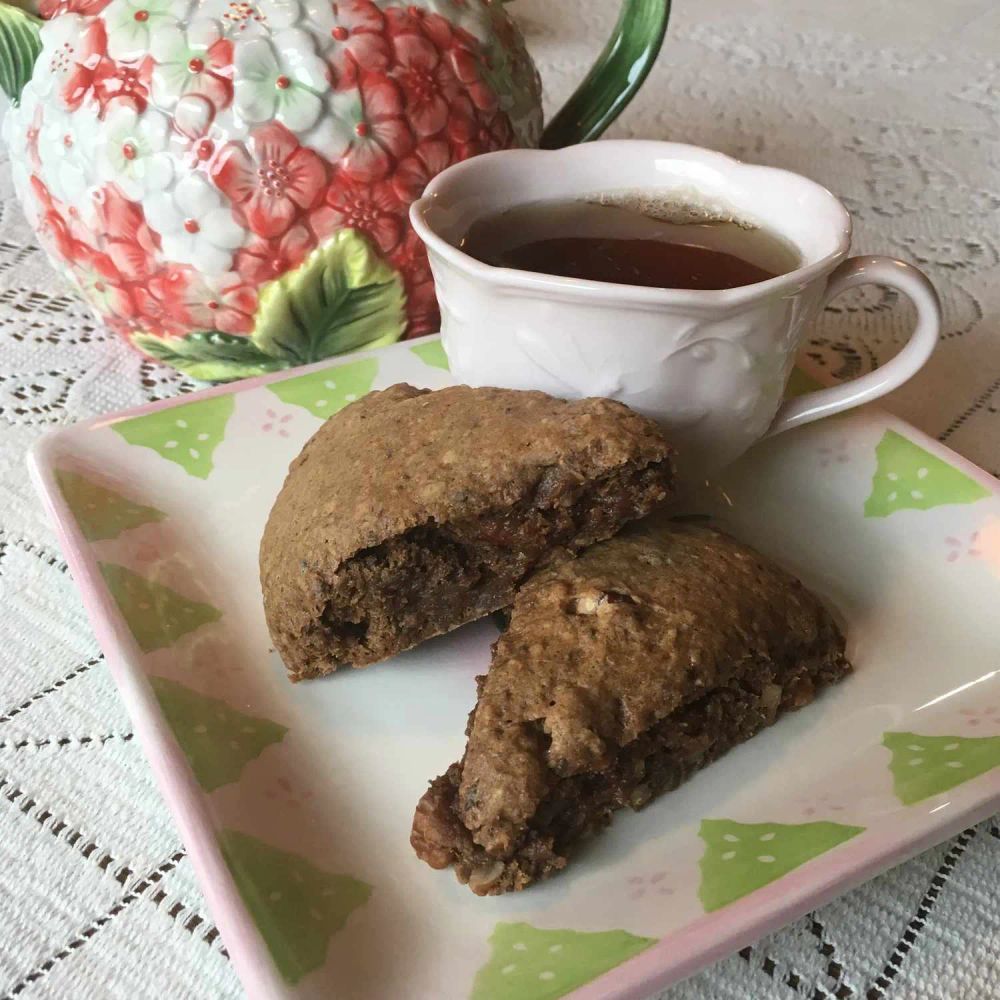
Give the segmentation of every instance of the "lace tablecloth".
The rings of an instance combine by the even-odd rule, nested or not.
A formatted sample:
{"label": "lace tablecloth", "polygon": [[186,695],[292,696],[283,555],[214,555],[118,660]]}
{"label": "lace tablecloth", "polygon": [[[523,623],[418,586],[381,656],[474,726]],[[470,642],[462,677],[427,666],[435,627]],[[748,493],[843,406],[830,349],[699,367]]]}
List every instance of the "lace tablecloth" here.
{"label": "lace tablecloth", "polygon": [[[0,166],[0,897],[0,990],[6,998],[237,998],[240,989],[167,811],[159,799],[43,513],[24,474],[24,451],[38,435],[55,426],[192,389],[192,382],[143,362],[92,322],[85,309],[49,269],[13,199],[8,169]],[[1000,470],[1000,65],[1000,8],[991,0],[913,0],[907,5],[799,0],[679,0],[661,62],[613,135],[680,139],[810,174],[840,195],[855,215],[857,251],[894,253],[924,267],[941,290],[946,325],[939,350],[923,373],[889,399],[889,407],[994,473]],[[1000,996],[1000,825],[994,820],[974,828],[664,994],[672,1000],[808,997],[983,1000]],[[552,108],[567,94],[611,26],[612,0],[517,0],[514,6],[541,66]],[[820,318],[808,349],[814,360],[843,377],[872,367],[904,342],[911,316],[893,295],[869,289],[838,301]]]}

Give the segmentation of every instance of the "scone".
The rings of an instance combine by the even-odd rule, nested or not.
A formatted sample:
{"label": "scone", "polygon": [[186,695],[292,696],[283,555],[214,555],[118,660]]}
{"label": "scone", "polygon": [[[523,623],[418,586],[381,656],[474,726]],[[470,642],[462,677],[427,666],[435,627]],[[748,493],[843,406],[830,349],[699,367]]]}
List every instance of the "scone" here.
{"label": "scone", "polygon": [[270,635],[293,681],[325,674],[343,665],[368,665],[509,604],[519,584],[536,568],[614,534],[627,522],[647,513],[670,492],[673,473],[669,447],[655,423],[606,398],[566,401],[536,392],[458,386],[431,392],[402,384],[365,396],[325,422],[293,463],[266,525],[260,549],[261,583]]}
{"label": "scone", "polygon": [[614,811],[625,806],[637,809],[770,724],[784,711],[808,704],[821,688],[848,674],[843,637],[828,611],[800,582],[748,547],[707,527],[678,526],[664,530],[634,530],[597,545],[574,560],[539,572],[517,593],[507,630],[498,638],[488,675],[479,679],[479,697],[470,719],[465,757],[433,782],[416,809],[410,841],[419,857],[435,868],[454,866],[458,878],[480,896],[518,890],[565,867],[576,842],[609,823]]}

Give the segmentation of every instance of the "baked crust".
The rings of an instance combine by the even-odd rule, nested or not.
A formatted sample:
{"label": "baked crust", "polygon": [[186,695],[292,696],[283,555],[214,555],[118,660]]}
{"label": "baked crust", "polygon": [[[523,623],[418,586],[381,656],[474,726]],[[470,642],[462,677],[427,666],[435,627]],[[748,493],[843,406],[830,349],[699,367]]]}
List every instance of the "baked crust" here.
{"label": "baked crust", "polygon": [[519,889],[565,866],[575,842],[609,822],[613,811],[627,805],[638,808],[772,722],[781,711],[806,705],[822,687],[849,673],[843,637],[829,612],[799,581],[751,549],[716,530],[678,525],[669,530],[635,529],[597,545],[573,560],[535,574],[516,595],[507,629],[498,640],[470,720],[465,758],[433,783],[416,810],[411,841],[418,855],[434,867],[455,866],[458,877],[480,895]]}
{"label": "baked crust", "polygon": [[518,584],[535,568],[615,533],[628,521],[643,515],[668,494],[672,480],[670,449],[655,423],[606,398],[566,401],[537,392],[458,386],[430,392],[402,384],[368,395],[328,420],[295,458],[267,522],[260,549],[260,569],[265,611],[271,636],[293,680],[327,673],[342,665],[365,666],[510,603]]}

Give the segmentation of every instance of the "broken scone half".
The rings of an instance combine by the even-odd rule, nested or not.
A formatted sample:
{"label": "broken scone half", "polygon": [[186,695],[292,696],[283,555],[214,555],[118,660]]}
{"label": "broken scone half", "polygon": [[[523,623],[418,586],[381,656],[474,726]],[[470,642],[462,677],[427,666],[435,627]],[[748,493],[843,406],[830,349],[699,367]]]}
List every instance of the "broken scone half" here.
{"label": "broken scone half", "polygon": [[453,866],[459,879],[480,896],[518,890],[565,867],[576,842],[609,823],[614,810],[627,806],[637,809],[776,720],[781,712],[808,704],[825,685],[838,681],[850,671],[840,630],[822,603],[792,576],[750,548],[711,528],[678,525],[665,530],[634,530],[592,547],[576,559],[539,572],[524,585],[513,602],[509,626],[497,641],[489,674],[479,679],[479,699],[470,717],[466,755],[430,786],[417,807],[410,839],[417,855],[434,868]]}
{"label": "broken scone half", "polygon": [[560,400],[540,392],[455,386],[431,392],[402,384],[367,395],[330,418],[308,442],[293,463],[265,527],[260,550],[261,584],[268,629],[292,680],[320,676],[346,665],[360,667],[381,660],[510,604],[520,583],[537,568],[617,533],[627,522],[644,516],[673,491],[671,450],[656,423],[609,399]]}

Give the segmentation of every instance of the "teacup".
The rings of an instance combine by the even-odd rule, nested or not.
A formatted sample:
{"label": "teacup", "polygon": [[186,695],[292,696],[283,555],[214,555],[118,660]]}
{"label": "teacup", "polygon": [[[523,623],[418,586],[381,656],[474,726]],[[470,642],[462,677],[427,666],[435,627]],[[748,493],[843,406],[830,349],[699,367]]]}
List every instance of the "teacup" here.
{"label": "teacup", "polygon": [[[941,322],[939,299],[925,275],[909,264],[887,257],[848,257],[852,226],[847,210],[829,191],[805,177],[780,169],[746,164],[714,151],[670,142],[626,140],[597,142],[553,151],[511,150],[483,155],[450,167],[435,178],[411,209],[411,222],[427,246],[442,314],[442,340],[453,376],[466,384],[542,390],[562,397],[608,396],[660,421],[689,464],[703,471],[727,464],[761,438],[876,399],[910,379],[928,359],[937,341]],[[526,202],[613,195],[651,194],[698,218],[765,227],[795,247],[800,264],[796,269],[758,283],[722,290],[660,289],[591,281],[490,266],[457,248],[474,221]],[[916,328],[905,347],[884,366],[849,382],[783,401],[784,388],[807,326],[828,301],[846,289],[865,283],[900,290],[917,308]]]}

